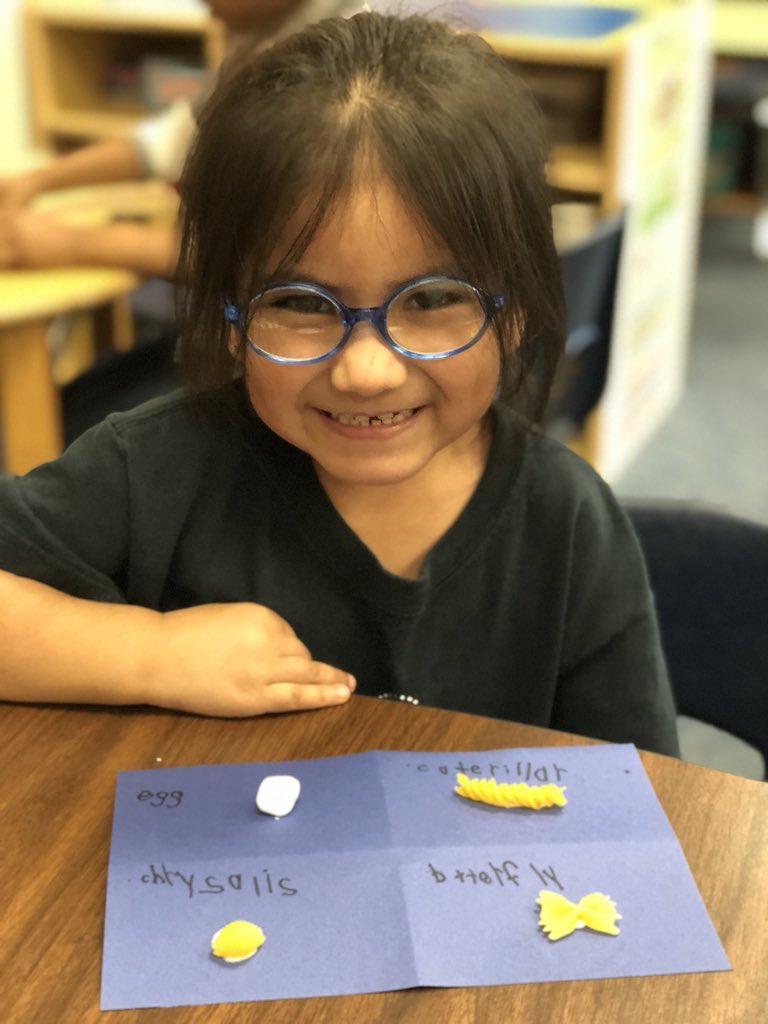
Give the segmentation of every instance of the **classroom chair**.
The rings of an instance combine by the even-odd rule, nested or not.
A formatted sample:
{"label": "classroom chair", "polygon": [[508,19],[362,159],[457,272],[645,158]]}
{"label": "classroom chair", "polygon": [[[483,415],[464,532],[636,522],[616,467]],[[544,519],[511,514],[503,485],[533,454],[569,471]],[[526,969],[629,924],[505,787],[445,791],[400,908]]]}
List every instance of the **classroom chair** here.
{"label": "classroom chair", "polygon": [[763,778],[768,760],[768,527],[710,507],[684,502],[650,502],[628,501],[624,503],[645,555],[658,613],[662,642],[679,713],[721,729],[755,747],[763,757]]}
{"label": "classroom chair", "polygon": [[558,366],[543,418],[544,429],[552,436],[566,442],[577,434],[601,397],[606,379],[625,214],[621,212],[601,220],[583,240],[566,246],[560,253],[565,295],[566,317],[566,339],[564,353]]}

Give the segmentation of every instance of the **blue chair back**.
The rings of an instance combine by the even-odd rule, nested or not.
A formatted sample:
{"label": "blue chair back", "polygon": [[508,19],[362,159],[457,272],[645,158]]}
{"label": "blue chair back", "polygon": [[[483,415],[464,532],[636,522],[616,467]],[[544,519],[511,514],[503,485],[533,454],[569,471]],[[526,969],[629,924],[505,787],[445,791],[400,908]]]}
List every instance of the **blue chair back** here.
{"label": "blue chair back", "polygon": [[557,370],[543,419],[543,424],[548,433],[565,440],[577,433],[602,394],[607,373],[622,239],[625,216],[621,213],[602,220],[586,238],[563,249],[560,254],[563,277],[567,323],[565,350]]}
{"label": "blue chair back", "polygon": [[642,503],[628,501],[625,506],[643,548],[656,603],[663,646],[679,712],[726,730],[757,748],[768,766],[768,526],[707,508],[679,502]]}

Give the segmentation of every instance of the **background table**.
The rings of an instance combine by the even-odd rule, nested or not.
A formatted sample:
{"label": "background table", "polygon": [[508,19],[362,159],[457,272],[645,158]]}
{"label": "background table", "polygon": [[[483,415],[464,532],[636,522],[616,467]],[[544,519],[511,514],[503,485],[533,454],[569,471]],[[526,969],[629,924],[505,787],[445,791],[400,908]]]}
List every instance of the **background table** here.
{"label": "background table", "polygon": [[62,451],[62,430],[59,392],[53,376],[51,354],[48,342],[48,326],[54,316],[104,306],[129,294],[138,285],[139,277],[129,271],[114,268],[73,268],[0,271],[0,434],[3,454],[2,467],[6,472],[22,474],[42,462],[55,458]]}
{"label": "background table", "polygon": [[[141,282],[141,276],[127,269],[81,266],[46,269],[0,269],[0,434],[3,457],[0,465],[5,471],[20,474],[60,454],[63,442],[59,390],[60,379],[55,379],[48,330],[53,317],[80,314],[79,330],[70,330],[68,367],[60,357],[56,364],[65,381],[90,366],[101,348],[128,349],[133,343],[133,323],[128,297]],[[70,225],[88,227],[127,217],[155,225],[174,223],[178,208],[178,195],[164,182],[152,180],[65,190],[40,197],[34,207]],[[108,310],[111,322],[94,325],[93,311]]]}
{"label": "background table", "polygon": [[[618,1021],[732,1024],[763,1020],[768,999],[768,934],[763,923],[768,899],[768,786],[654,755],[642,754],[646,769],[675,830],[732,965],[733,972],[444,990],[424,989],[346,997],[101,1013],[98,1008],[105,885],[116,771],[188,764],[314,758],[381,748],[465,750],[583,743],[580,737],[477,717],[356,697],[347,706],[316,712],[238,721],[211,720],[151,710],[0,706],[0,904],[3,908],[3,950],[0,969],[0,1020],[15,1024],[34,1024],[51,1019],[80,1024],[239,1024],[347,1024],[471,1024]],[[356,956],[340,942],[338,956]]]}

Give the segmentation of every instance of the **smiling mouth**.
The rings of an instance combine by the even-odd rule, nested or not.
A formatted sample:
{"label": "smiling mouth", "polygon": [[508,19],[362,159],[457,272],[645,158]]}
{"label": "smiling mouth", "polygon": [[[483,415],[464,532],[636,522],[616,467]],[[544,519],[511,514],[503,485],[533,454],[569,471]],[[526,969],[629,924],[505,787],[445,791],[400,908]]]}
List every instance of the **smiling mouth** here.
{"label": "smiling mouth", "polygon": [[340,413],[324,412],[330,419],[343,425],[359,427],[384,427],[396,425],[412,417],[418,409],[412,408],[390,412],[383,412],[373,416],[357,413]]}

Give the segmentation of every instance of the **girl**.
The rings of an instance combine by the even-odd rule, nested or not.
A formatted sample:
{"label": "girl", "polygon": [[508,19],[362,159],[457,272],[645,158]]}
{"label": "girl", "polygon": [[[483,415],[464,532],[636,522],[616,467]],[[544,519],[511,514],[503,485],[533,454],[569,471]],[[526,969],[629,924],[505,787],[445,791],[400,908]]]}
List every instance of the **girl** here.
{"label": "girl", "polygon": [[341,703],[353,692],[393,696],[677,752],[674,712],[644,567],[632,532],[607,487],[590,468],[511,409],[544,393],[561,345],[562,298],[543,173],[545,152],[536,110],[505,62],[477,37],[424,18],[365,14],[314,25],[225,75],[204,110],[183,179],[182,275],[189,285],[179,351],[190,389],[111,418],[76,442],[57,462],[0,485],[0,608],[0,684],[7,699],[147,703],[212,715],[241,716]]}

